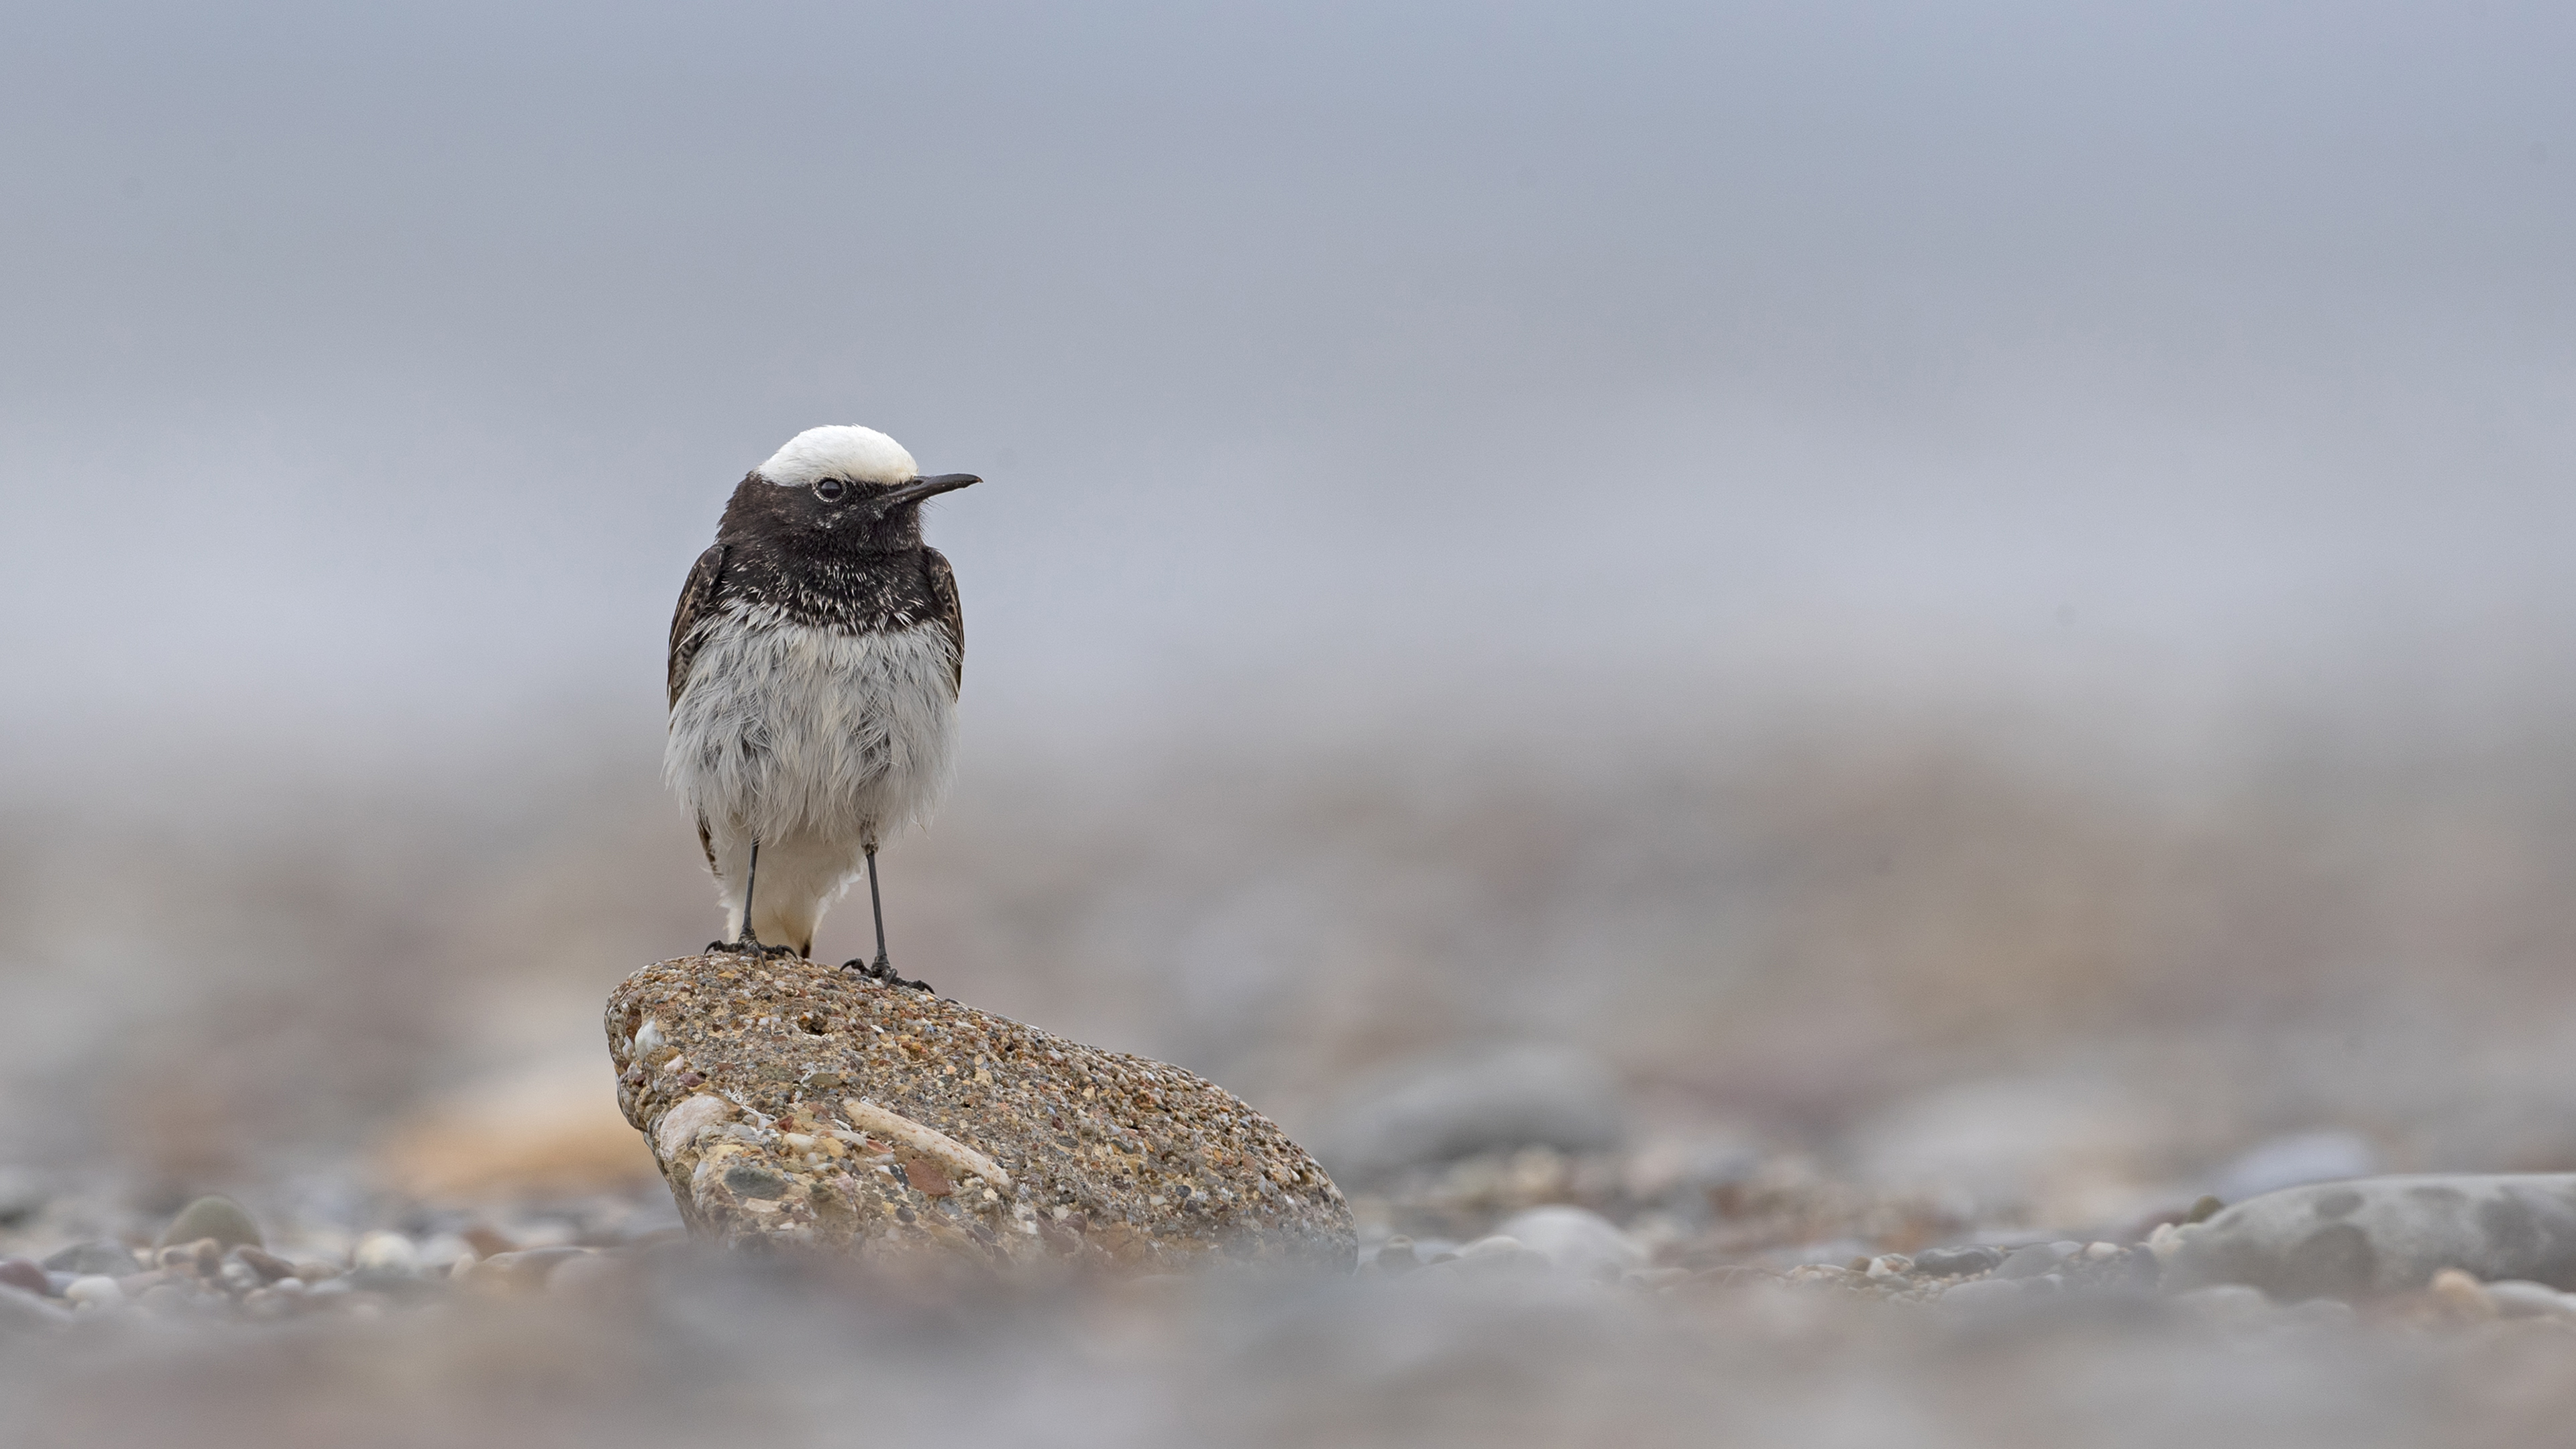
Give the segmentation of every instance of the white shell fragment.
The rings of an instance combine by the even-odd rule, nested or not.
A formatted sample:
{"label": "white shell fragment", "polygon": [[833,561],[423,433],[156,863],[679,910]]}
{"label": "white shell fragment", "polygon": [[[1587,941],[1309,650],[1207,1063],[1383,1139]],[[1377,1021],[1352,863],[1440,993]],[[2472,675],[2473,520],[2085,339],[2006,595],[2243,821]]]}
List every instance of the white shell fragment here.
{"label": "white shell fragment", "polygon": [[936,1161],[957,1177],[980,1177],[1004,1193],[1012,1191],[1010,1176],[991,1158],[931,1128],[869,1102],[845,1099],[841,1105],[850,1126],[896,1142]]}

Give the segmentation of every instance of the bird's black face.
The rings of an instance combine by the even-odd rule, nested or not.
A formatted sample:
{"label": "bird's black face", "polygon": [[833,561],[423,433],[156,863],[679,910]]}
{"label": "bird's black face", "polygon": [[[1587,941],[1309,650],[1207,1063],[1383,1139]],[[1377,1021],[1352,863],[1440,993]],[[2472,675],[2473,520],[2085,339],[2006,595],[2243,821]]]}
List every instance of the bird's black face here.
{"label": "bird's black face", "polygon": [[838,547],[861,552],[897,551],[921,545],[919,505],[930,497],[979,482],[977,475],[951,474],[922,478],[896,485],[826,475],[800,491],[788,510],[799,525],[830,537]]}

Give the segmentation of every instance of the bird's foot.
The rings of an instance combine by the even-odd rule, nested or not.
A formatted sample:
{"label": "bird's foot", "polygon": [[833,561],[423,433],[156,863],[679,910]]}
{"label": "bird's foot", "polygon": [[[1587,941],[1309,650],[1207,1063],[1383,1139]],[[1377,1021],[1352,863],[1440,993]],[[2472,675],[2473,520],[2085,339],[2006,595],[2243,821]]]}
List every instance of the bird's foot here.
{"label": "bird's foot", "polygon": [[710,942],[705,954],[736,954],[749,955],[765,959],[797,956],[798,952],[791,946],[766,946],[759,942],[754,932],[746,928],[740,940]]}
{"label": "bird's foot", "polygon": [[871,963],[854,958],[844,963],[845,969],[855,970],[862,976],[891,986],[914,989],[936,994],[926,981],[904,979],[895,972],[886,956],[880,955]]}

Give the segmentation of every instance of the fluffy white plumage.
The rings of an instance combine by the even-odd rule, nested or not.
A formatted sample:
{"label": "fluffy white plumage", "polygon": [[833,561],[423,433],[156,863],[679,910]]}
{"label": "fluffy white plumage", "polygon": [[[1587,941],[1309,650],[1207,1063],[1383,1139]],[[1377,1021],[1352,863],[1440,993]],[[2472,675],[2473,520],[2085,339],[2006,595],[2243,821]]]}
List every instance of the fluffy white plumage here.
{"label": "fluffy white plumage", "polygon": [[785,487],[803,488],[828,475],[859,482],[899,484],[919,476],[914,458],[890,437],[867,427],[838,425],[810,428],[791,439],[756,470],[765,481]]}
{"label": "fluffy white plumage", "polygon": [[955,732],[954,645],[938,625],[852,636],[778,621],[737,605],[711,627],[671,717],[665,773],[708,828],[731,939],[741,932],[740,886],[751,840],[762,844],[752,929],[767,943],[799,945],[811,941],[819,916],[861,871],[865,849],[910,823],[927,819],[952,776]]}

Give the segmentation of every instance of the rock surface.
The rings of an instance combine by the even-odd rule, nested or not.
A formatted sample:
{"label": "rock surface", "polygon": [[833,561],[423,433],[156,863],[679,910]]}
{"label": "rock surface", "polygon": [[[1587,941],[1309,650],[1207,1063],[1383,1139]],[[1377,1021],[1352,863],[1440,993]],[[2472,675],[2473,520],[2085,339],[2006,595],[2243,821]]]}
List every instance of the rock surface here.
{"label": "rock surface", "polygon": [[1065,1260],[1158,1272],[1207,1261],[1293,1262],[1348,1269],[1357,1255],[1350,1210],[1320,1166],[1272,1123],[1223,1090],[1177,1067],[1089,1047],[921,991],[878,984],[822,962],[718,954],[665,961],[636,972],[613,992],[605,1015],[622,1111],[647,1140],[693,1235],[739,1246],[795,1245],[872,1254],[933,1249],[988,1265]]}
{"label": "rock surface", "polygon": [[2202,1223],[2171,1230],[2158,1245],[2166,1283],[2178,1291],[2211,1284],[2247,1284],[2285,1301],[2369,1297],[2424,1289],[2443,1269],[2458,1269],[2481,1280],[2529,1280],[2558,1289],[2576,1289],[2576,1174],[2379,1176],[2282,1190],[2229,1207]]}

